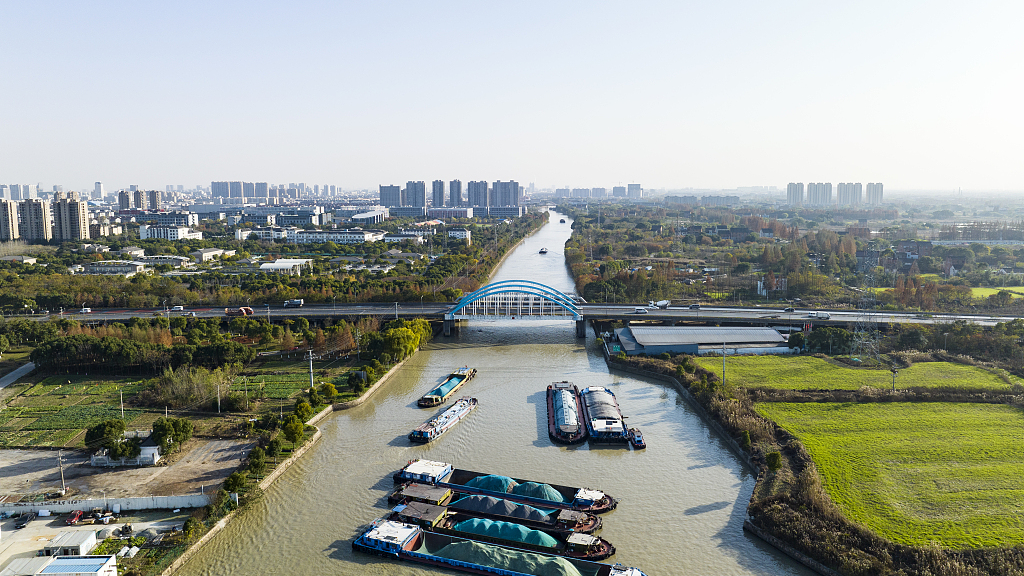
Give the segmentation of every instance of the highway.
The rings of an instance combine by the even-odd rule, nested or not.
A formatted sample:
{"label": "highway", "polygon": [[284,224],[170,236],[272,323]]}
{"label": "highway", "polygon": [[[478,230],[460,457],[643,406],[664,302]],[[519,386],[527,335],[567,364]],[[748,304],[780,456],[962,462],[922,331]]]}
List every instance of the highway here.
{"label": "highway", "polygon": [[[960,320],[984,326],[993,326],[999,322],[1008,322],[1018,317],[985,315],[900,313],[888,311],[825,310],[798,308],[793,312],[785,312],[783,308],[759,307],[702,307],[698,309],[683,307],[655,308],[639,305],[581,304],[579,308],[586,319],[672,321],[684,321],[764,325],[776,324],[799,325],[809,322],[819,325],[842,325],[864,322],[887,324],[929,324],[948,323]],[[307,317],[311,318],[344,317],[371,315],[385,319],[397,317],[411,318],[416,317],[440,318],[451,307],[451,303],[411,303],[380,303],[307,305],[302,307],[252,306],[256,317],[283,318]],[[88,313],[82,313],[78,310],[66,311],[61,315],[57,314],[29,316],[36,319],[63,317],[85,322],[127,321],[134,317],[177,316],[186,315],[201,318],[224,318],[224,307],[199,306],[186,308],[185,312],[146,308],[94,309]],[[828,318],[818,317],[817,312],[827,312]],[[646,313],[637,313],[636,308],[643,308]]]}

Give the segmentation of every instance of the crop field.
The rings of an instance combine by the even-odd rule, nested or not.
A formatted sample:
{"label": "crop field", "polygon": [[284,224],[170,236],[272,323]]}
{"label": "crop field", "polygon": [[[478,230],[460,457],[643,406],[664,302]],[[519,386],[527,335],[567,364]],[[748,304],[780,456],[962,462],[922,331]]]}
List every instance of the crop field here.
{"label": "crop field", "polygon": [[971,288],[972,296],[977,299],[986,298],[989,296],[994,295],[1003,290],[1010,292],[1012,298],[1024,298],[1024,288],[1020,287],[990,288],[991,287],[976,287]]}
{"label": "crop field", "polygon": [[1019,408],[995,404],[907,403],[831,404],[811,403],[763,403],[756,406],[758,411],[797,436],[811,454],[822,476],[826,491],[847,517],[898,543],[923,547],[933,543],[956,549],[1019,545],[1024,542],[1024,487],[1019,480],[1024,474],[1024,461],[1020,457],[1020,447],[1024,441],[1024,417]]}
{"label": "crop field", "polygon": [[[806,356],[740,356],[726,358],[726,385],[751,388],[804,389],[832,389],[855,390],[863,386],[878,388],[891,388],[893,384],[889,370],[839,367],[819,358]],[[945,362],[927,362],[914,364],[908,368],[899,371],[896,381],[896,388],[924,387],[1001,392],[1009,391],[1011,386],[995,374],[976,367]],[[696,358],[696,363],[722,377],[722,358]]]}

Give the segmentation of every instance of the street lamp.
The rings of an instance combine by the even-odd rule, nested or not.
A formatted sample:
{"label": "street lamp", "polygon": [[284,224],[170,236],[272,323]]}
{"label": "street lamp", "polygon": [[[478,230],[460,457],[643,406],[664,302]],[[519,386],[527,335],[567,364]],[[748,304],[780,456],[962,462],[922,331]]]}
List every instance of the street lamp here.
{"label": "street lamp", "polygon": [[948,351],[947,345],[948,341],[948,337],[949,333],[944,333],[944,345],[943,349],[944,351]]}

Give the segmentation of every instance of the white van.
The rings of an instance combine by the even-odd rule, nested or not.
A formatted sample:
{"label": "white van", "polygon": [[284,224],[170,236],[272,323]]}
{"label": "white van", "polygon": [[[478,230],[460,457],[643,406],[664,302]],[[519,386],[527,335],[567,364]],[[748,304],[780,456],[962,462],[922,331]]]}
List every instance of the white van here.
{"label": "white van", "polygon": [[641,307],[637,307],[633,310],[635,314],[647,314],[648,312],[649,311],[645,308]]}
{"label": "white van", "polygon": [[180,305],[179,305],[171,308],[171,311],[184,311],[184,307]]}
{"label": "white van", "polygon": [[90,313],[92,312],[91,308],[84,307],[78,312],[82,314]]}

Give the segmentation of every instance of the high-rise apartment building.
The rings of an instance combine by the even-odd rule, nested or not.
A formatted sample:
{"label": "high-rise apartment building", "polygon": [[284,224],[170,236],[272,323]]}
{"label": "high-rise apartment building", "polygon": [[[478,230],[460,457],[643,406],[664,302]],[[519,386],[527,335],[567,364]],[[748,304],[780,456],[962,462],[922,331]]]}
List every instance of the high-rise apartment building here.
{"label": "high-rise apartment building", "polygon": [[385,207],[400,207],[404,205],[403,200],[403,195],[400,186],[394,185],[380,185],[380,204]]}
{"label": "high-rise apartment building", "polygon": [[521,201],[521,190],[519,184],[515,181],[507,181],[509,182],[495,181],[492,190],[492,205],[497,206],[519,206]]}
{"label": "high-rise apartment building", "polygon": [[425,182],[423,181],[409,181],[406,185],[406,205],[414,207],[426,207]]}
{"label": "high-rise apartment building", "polygon": [[10,187],[10,198],[15,201],[19,201],[24,199],[23,198],[21,189],[21,185],[17,184],[11,184]]}
{"label": "high-rise apartment building", "polygon": [[104,194],[104,188],[102,182],[95,182],[93,194],[93,198],[97,200],[102,201]]}
{"label": "high-rise apartment building", "polygon": [[606,188],[591,188],[591,198],[603,198],[607,196],[607,192]]}
{"label": "high-rise apartment building", "polygon": [[131,191],[133,208],[140,210],[143,210],[147,208],[146,201],[146,196],[145,191],[136,189]]}
{"label": "high-rise apartment building", "polygon": [[88,213],[86,203],[79,198],[78,193],[73,191],[68,193],[59,192],[54,194],[54,200],[52,204],[53,220],[53,238],[59,241],[70,241],[85,240],[90,238],[89,234]]}
{"label": "high-rise apartment building", "polygon": [[247,198],[251,198],[255,197],[255,184],[251,182],[242,182],[242,193],[243,197]]}
{"label": "high-rise apartment building", "polygon": [[868,183],[866,187],[866,203],[872,205],[878,205],[882,204],[883,198],[883,183]]}
{"label": "high-rise apartment building", "polygon": [[21,237],[30,240],[52,240],[52,219],[49,201],[38,199],[23,200],[19,205]]}
{"label": "high-rise apartment building", "polygon": [[591,198],[591,189],[587,188],[573,188],[571,191],[571,197],[576,198]]}
{"label": "high-rise apartment building", "polygon": [[10,191],[8,185],[0,184],[0,199],[10,199],[9,193]]}
{"label": "high-rise apartment building", "polygon": [[12,200],[0,199],[0,241],[8,241],[20,238],[18,214],[18,203]]}
{"label": "high-rise apartment building", "polygon": [[626,187],[622,186],[616,186],[612,188],[612,193],[613,197],[626,197],[627,193]]}
{"label": "high-rise apartment building", "polygon": [[131,196],[129,192],[125,190],[120,190],[118,193],[119,210],[126,211],[131,209]]}
{"label": "high-rise apartment building", "polygon": [[839,183],[836,187],[836,197],[838,205],[860,205],[862,197],[862,185],[859,183]]}
{"label": "high-rise apartment building", "polygon": [[640,184],[628,184],[627,189],[627,196],[630,198],[643,198],[643,190]]}
{"label": "high-rise apartment building", "polygon": [[147,205],[148,209],[154,210],[158,210],[162,208],[162,199],[160,191],[156,190],[151,190],[147,192]]}
{"label": "high-rise apartment building", "polygon": [[807,204],[814,206],[824,206],[832,204],[832,183],[807,183]]}
{"label": "high-rise apartment building", "polygon": [[449,202],[448,206],[455,207],[463,206],[462,191],[462,181],[457,179],[449,182]]}
{"label": "high-rise apartment building", "polygon": [[432,183],[432,207],[440,207],[444,206],[445,193],[443,180],[434,180]]}
{"label": "high-rise apartment building", "polygon": [[243,189],[242,182],[238,181],[229,182],[229,198],[243,198]]}
{"label": "high-rise apartment building", "polygon": [[229,195],[229,182],[218,182],[214,181],[216,182],[211,182],[211,193],[212,197],[217,198],[227,198]]}
{"label": "high-rise apartment building", "polygon": [[254,196],[260,198],[267,198],[269,195],[269,188],[267,182],[258,182],[254,184]]}
{"label": "high-rise apartment building", "polygon": [[467,185],[467,201],[470,207],[487,207],[491,205],[491,198],[489,192],[487,181],[470,181]]}
{"label": "high-rise apartment building", "polygon": [[794,206],[802,205],[804,201],[804,183],[789,183],[787,186],[787,204]]}

